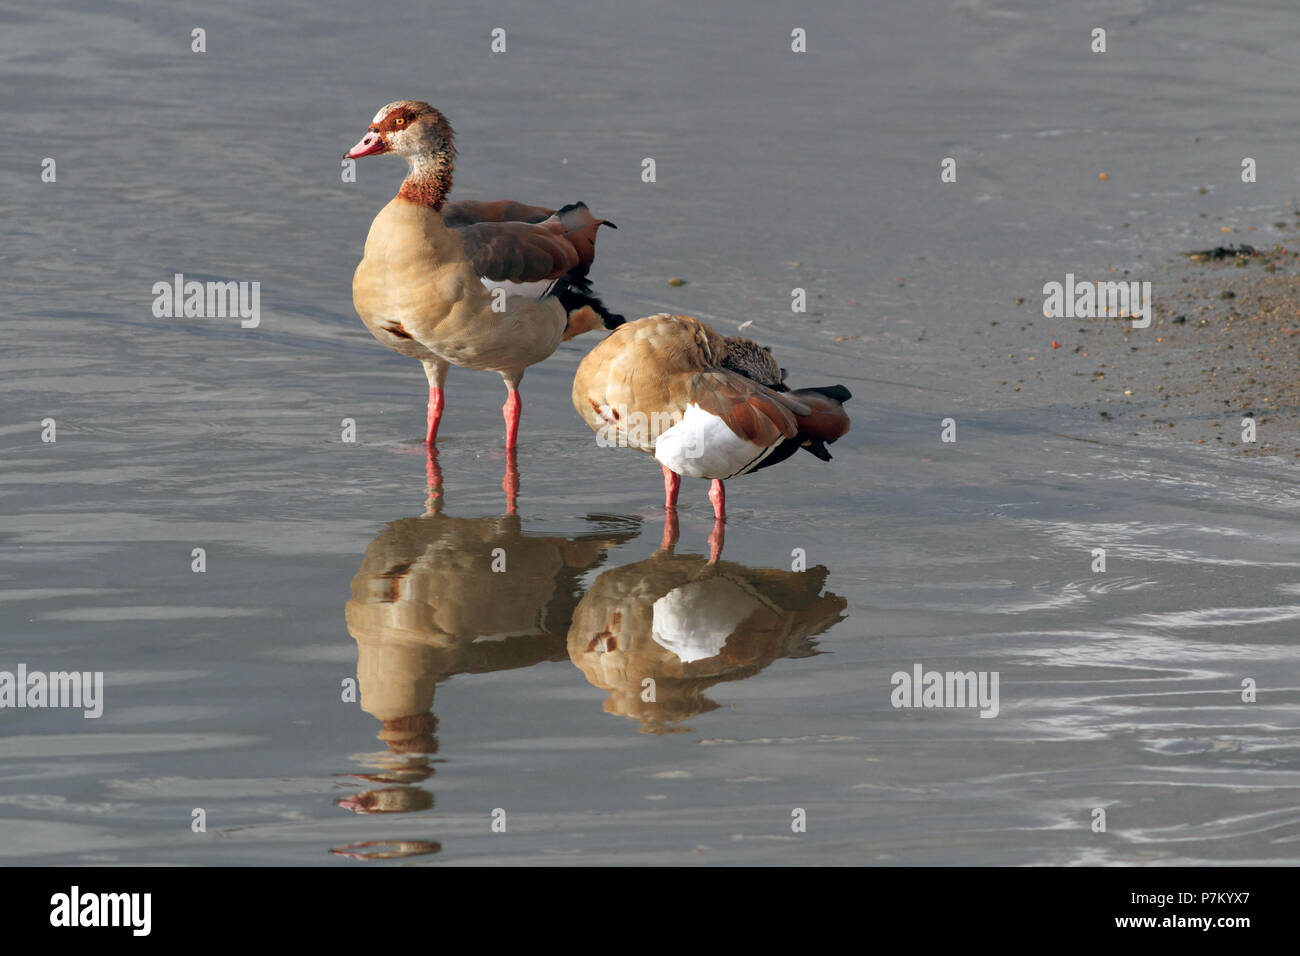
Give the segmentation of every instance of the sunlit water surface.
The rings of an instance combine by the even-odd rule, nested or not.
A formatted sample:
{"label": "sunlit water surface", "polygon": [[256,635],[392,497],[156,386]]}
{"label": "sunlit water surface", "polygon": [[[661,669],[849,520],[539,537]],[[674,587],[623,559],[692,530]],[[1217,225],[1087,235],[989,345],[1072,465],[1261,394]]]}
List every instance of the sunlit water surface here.
{"label": "sunlit water surface", "polygon": [[[1105,67],[1086,48],[1093,20],[1068,3],[825,3],[817,13],[737,3],[566,13],[519,2],[482,12],[293,2],[275,5],[47,4],[1,13],[10,157],[3,171],[3,336],[0,364],[0,667],[105,672],[105,712],[0,711],[0,858],[10,863],[365,864],[362,859],[426,863],[1294,863],[1299,860],[1300,494],[1292,464],[1097,431],[1095,410],[995,399],[983,358],[1024,344],[1004,313],[1049,278],[1170,256],[1201,230],[1186,195],[1209,183],[1225,216],[1292,198],[1297,21],[1284,5],[1113,4]],[[794,384],[848,384],[854,425],[827,466],[808,456],[731,484],[723,561],[709,567],[706,484],[685,481],[677,548],[664,552],[660,473],[644,455],[599,447],[568,403],[572,372],[592,341],[576,340],[526,376],[518,515],[507,515],[497,377],[452,370],[434,498],[420,444],[425,384],[419,367],[374,343],[351,312],[350,281],[368,223],[402,175],[393,160],[362,160],[357,183],[341,183],[339,160],[381,104],[406,95],[436,102],[460,134],[456,195],[557,204],[581,198],[621,227],[602,235],[594,278],[608,303],[632,316],[677,309],[772,344]],[[174,275],[261,282],[262,322],[153,318],[151,286]],[[998,673],[999,710],[894,708],[891,674],[914,669]],[[1232,181],[1245,141],[1274,173],[1248,188]],[[507,29],[508,53],[489,54],[489,25]],[[809,53],[789,52],[791,27],[807,28]],[[944,156],[958,159],[958,183],[937,182]],[[57,183],[39,182],[42,157],[57,158]],[[208,53],[189,52],[193,27],[206,28]],[[809,313],[790,312],[794,287],[808,290]],[[957,443],[939,442],[942,418],[957,421]],[[644,157],[656,158],[657,183],[640,181]],[[40,442],[44,418],[57,421],[57,442]]]}

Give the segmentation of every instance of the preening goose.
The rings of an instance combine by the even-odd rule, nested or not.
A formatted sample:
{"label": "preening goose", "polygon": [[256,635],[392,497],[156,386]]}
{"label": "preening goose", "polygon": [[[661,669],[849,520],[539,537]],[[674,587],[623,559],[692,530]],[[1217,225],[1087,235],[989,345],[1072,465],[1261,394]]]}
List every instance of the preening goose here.
{"label": "preening goose", "polygon": [[593,349],[578,366],[571,396],[576,410],[597,433],[599,444],[633,447],[653,455],[663,465],[667,509],[675,510],[681,475],[712,479],[710,494],[716,516],[714,558],[720,549],[726,502],[723,481],[781,462],[803,448],[825,461],[831,458],[825,446],[849,431],[849,420],[842,405],[851,395],[843,385],[789,391],[783,382],[784,373],[767,350],[741,337],[724,337],[698,320],[688,316],[662,314],[624,324]]}
{"label": "preening goose", "polygon": [[390,153],[406,158],[410,169],[397,195],[373,220],[353,283],[354,306],[368,329],[388,348],[423,362],[429,385],[427,443],[434,445],[444,405],[443,388],[449,365],[499,372],[510,392],[503,411],[507,426],[507,448],[515,448],[521,408],[518,386],[526,368],[550,356],[562,341],[602,325],[611,329],[623,323],[622,317],[609,312],[592,292],[585,277],[593,260],[596,232],[602,223],[580,202],[555,210],[513,202],[447,202],[456,155],[453,130],[442,113],[422,101],[404,100],[388,104],[376,114],[364,138],[345,154],[348,159]]}

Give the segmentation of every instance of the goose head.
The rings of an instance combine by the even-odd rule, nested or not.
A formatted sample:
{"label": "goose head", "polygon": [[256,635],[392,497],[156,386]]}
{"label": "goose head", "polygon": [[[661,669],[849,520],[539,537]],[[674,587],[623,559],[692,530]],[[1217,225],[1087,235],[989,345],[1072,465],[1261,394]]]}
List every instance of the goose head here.
{"label": "goose head", "polygon": [[723,367],[739,373],[775,391],[789,391],[784,382],[786,370],[780,366],[772,355],[770,348],[739,336],[725,337],[727,353],[720,363]]}
{"label": "goose head", "polygon": [[402,100],[387,104],[377,112],[364,137],[345,154],[345,158],[355,159],[366,156],[390,153],[405,157],[413,167],[429,166],[450,167],[455,158],[454,132],[443,114],[424,101]]}

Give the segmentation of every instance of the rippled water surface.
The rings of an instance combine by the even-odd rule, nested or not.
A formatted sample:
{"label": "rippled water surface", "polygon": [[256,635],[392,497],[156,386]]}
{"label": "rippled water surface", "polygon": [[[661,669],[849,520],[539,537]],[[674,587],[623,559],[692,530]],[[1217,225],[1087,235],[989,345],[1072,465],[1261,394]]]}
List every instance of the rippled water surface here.
{"label": "rippled water surface", "polygon": [[[1205,235],[1201,208],[1231,220],[1294,198],[1294,83],[1300,20],[1285,4],[1113,4],[930,2],[871,5],[634,4],[619,12],[504,3],[491,10],[289,2],[275,6],[52,3],[0,11],[8,139],[0,236],[0,669],[104,671],[105,714],[0,709],[0,859],[10,863],[334,864],[435,863],[1298,863],[1300,487],[1290,460],[1230,458],[1217,449],[1100,430],[1092,407],[1035,405],[994,389],[988,359],[1027,344],[1009,304],[1063,274],[1162,260]],[[341,183],[339,158],[385,101],[429,98],[458,129],[457,197],[586,202],[621,228],[602,234],[594,277],[605,300],[630,317],[677,309],[772,345],[794,384],[846,383],[854,425],[827,466],[809,456],[731,483],[723,560],[709,566],[706,484],[685,481],[677,547],[665,551],[659,469],[642,455],[597,447],[568,398],[589,335],[528,372],[519,460],[504,455],[497,376],[452,370],[437,462],[422,454],[425,384],[418,365],[376,344],[352,313],[350,283],[369,221],[401,179],[396,161],[362,159],[356,183]],[[153,318],[151,287],[174,275],[261,282],[262,321]],[[894,708],[892,674],[922,670],[997,672],[998,711]],[[1236,176],[1245,141],[1268,175],[1247,188]],[[1098,17],[1111,28],[1103,67],[1086,42]],[[508,515],[502,481],[518,468],[519,513]],[[507,53],[490,54],[488,30],[506,28]],[[939,184],[939,163],[957,158],[958,183]],[[808,29],[808,53],[789,52],[794,26]],[[207,53],[189,52],[192,28],[207,30]],[[794,287],[808,290],[808,313],[790,312]],[[45,156],[57,159],[57,183],[40,182]],[[640,181],[644,157],[656,158],[657,183]],[[944,417],[956,420],[957,442],[938,440]]]}

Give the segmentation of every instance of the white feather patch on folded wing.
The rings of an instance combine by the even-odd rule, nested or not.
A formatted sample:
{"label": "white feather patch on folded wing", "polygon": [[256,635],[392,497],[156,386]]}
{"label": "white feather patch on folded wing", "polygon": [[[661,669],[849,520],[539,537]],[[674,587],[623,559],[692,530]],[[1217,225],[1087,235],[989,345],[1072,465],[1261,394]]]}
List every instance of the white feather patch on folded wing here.
{"label": "white feather patch on folded wing", "polygon": [[780,444],[779,440],[764,448],[735,434],[722,418],[705,411],[697,404],[691,404],[680,422],[660,434],[655,444],[654,458],[678,474],[689,477],[727,479],[752,470]]}
{"label": "white feather patch on folded wing", "polygon": [[514,296],[521,296],[535,300],[539,300],[546,297],[552,290],[558,279],[547,279],[528,282],[500,281],[480,276],[480,280],[487,289],[491,290],[499,288],[505,290],[507,297]]}
{"label": "white feather patch on folded wing", "polygon": [[721,578],[711,578],[680,586],[654,602],[651,636],[654,641],[686,663],[710,659],[721,653],[727,640],[761,605],[732,581]]}

